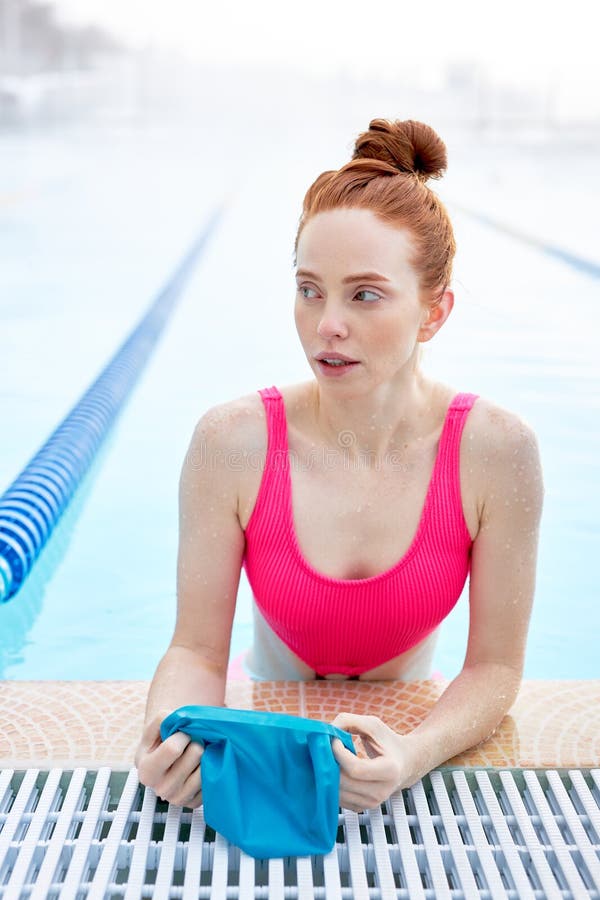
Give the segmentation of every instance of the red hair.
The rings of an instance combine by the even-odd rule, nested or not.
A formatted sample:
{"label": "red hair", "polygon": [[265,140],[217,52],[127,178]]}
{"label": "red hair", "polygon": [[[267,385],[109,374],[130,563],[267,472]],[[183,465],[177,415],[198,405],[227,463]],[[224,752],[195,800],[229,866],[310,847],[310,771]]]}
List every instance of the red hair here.
{"label": "red hair", "polygon": [[424,183],[430,178],[441,178],[447,167],[446,145],[432,128],[419,121],[372,119],[368,131],[357,136],[352,160],[338,170],[324,171],[311,185],[305,196],[294,247],[296,253],[300,235],[305,224],[318,213],[339,208],[362,208],[370,210],[384,223],[407,229],[412,237],[413,253],[411,263],[419,275],[421,291],[432,305],[439,301],[451,278],[453,260],[456,248],[452,226],[447,212],[439,197]]}

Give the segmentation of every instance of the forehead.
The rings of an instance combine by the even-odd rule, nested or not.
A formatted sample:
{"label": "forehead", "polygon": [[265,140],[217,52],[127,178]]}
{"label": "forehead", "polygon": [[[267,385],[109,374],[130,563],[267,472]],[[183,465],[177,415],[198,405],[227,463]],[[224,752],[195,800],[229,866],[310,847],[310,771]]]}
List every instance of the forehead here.
{"label": "forehead", "polygon": [[296,257],[298,267],[316,268],[319,272],[325,267],[352,265],[354,271],[374,268],[383,274],[390,276],[405,274],[414,253],[408,230],[385,223],[369,210],[343,208],[319,213],[312,217],[302,229],[298,242]]}

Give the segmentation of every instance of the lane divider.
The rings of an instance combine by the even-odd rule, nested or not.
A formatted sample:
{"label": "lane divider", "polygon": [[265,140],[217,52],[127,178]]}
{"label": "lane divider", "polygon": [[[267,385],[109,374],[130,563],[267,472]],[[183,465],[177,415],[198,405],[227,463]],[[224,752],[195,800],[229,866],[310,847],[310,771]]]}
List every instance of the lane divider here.
{"label": "lane divider", "polygon": [[484,224],[496,230],[506,234],[547,254],[594,278],[600,278],[600,264],[572,253],[558,246],[543,241],[496,220],[484,214],[450,201],[447,205],[451,205],[459,211]]}
{"label": "lane divider", "polygon": [[223,206],[214,212],[202,232],[182,260],[175,272],[134,329],[96,379],[0,498],[0,602],[6,602],[18,592],[73,496],[144,368],[180,296],[184,286],[223,210]]}

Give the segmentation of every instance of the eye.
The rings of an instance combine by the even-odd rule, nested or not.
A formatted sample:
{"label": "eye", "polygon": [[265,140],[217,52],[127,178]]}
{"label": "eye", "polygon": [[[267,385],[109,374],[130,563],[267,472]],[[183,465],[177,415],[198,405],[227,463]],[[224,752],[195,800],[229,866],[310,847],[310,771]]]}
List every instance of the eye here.
{"label": "eye", "polygon": [[298,287],[297,292],[301,294],[305,299],[312,299],[311,297],[307,297],[305,293],[303,292],[308,291],[310,291],[315,290],[307,286],[302,286]]}
{"label": "eye", "polygon": [[380,299],[381,299],[379,295],[374,292],[364,289],[365,290],[358,291],[356,295],[358,297],[359,294],[370,294],[373,299],[369,299],[360,302],[375,302]]}

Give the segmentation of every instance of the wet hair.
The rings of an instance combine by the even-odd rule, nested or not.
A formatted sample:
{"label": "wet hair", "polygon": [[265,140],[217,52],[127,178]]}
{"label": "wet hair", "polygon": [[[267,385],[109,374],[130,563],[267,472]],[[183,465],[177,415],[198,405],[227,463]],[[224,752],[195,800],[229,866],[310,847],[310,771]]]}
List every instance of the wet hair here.
{"label": "wet hair", "polygon": [[413,249],[411,263],[419,276],[421,293],[430,305],[436,305],[451,280],[452,264],[456,248],[452,226],[447,211],[437,195],[425,183],[429,178],[440,179],[447,168],[447,153],[445,144],[430,126],[414,120],[391,120],[376,118],[370,122],[368,131],[361,133],[356,140],[352,160],[337,170],[326,171],[317,177],[306,193],[294,246],[294,259],[303,227],[317,213],[340,208],[362,208],[372,211],[382,222],[409,230]]}

